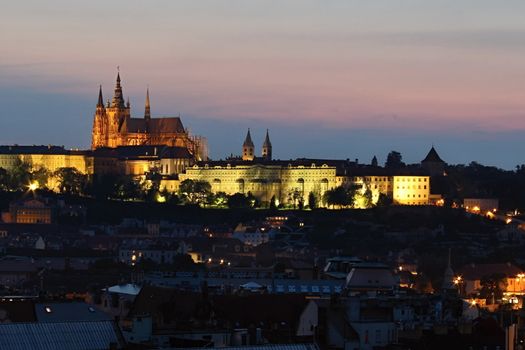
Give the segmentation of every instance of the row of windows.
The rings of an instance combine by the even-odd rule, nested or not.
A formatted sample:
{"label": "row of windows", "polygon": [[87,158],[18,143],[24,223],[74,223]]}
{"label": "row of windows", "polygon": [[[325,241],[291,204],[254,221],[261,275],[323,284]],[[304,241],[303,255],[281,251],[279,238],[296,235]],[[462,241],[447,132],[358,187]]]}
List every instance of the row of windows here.
{"label": "row of windows", "polygon": [[427,182],[427,178],[426,177],[420,178],[422,177],[419,177],[415,178],[411,177],[405,178],[407,177],[402,177],[400,178],[396,178],[396,181],[407,182],[422,182],[422,178],[423,179],[423,182]]}

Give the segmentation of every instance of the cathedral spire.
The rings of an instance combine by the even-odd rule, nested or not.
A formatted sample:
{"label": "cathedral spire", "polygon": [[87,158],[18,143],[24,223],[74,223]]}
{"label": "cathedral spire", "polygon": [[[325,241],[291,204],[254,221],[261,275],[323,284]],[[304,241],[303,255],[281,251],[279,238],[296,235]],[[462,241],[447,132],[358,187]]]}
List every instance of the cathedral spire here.
{"label": "cathedral spire", "polygon": [[149,88],[147,88],[147,91],[145,105],[145,109],[144,118],[148,120],[151,119],[150,106],[149,92]]}
{"label": "cathedral spire", "polygon": [[123,109],[125,108],[125,104],[122,91],[120,75],[120,73],[118,70],[117,76],[115,90],[113,99],[112,103],[112,107],[115,107]]}
{"label": "cathedral spire", "polygon": [[102,88],[100,84],[99,89],[99,94],[98,99],[97,108],[103,108],[104,106],[103,98],[102,93]]}
{"label": "cathedral spire", "polygon": [[271,160],[272,158],[272,145],[270,141],[268,128],[266,132],[266,136],[262,147],[262,156],[264,160]]}

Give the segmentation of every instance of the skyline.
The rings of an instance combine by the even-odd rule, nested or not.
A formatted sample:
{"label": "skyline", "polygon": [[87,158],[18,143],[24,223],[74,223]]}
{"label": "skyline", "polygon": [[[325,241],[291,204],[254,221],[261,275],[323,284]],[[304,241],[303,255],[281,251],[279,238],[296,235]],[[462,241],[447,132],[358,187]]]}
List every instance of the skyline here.
{"label": "skyline", "polygon": [[194,133],[208,137],[212,158],[216,159],[239,153],[247,128],[251,128],[257,149],[261,146],[265,130],[269,127],[276,159],[307,157],[355,159],[367,164],[375,154],[382,164],[389,150],[399,150],[407,163],[420,162],[434,143],[443,160],[452,164],[476,161],[509,169],[525,162],[519,155],[524,153],[525,145],[520,138],[525,128],[524,103],[525,22],[520,14],[525,7],[521,2],[472,1],[423,4],[413,1],[380,1],[372,3],[334,1],[329,3],[312,1],[254,2],[156,2],[150,5],[123,2],[78,4],[56,1],[52,5],[33,2],[23,4],[9,3],[0,16],[0,43],[4,49],[0,66],[0,101],[3,107],[0,122],[2,144],[63,144],[69,147],[87,148],[99,83],[103,85],[105,100],[112,95],[117,64],[121,67],[124,95],[130,97],[133,116],[142,116],[146,87],[150,87],[153,116],[172,116],[181,114],[184,125]]}

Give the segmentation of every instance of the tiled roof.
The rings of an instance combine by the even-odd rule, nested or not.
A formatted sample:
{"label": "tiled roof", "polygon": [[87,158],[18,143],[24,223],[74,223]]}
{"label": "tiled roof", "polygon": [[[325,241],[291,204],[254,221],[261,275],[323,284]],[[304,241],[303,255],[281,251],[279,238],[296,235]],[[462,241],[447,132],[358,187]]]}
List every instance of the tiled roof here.
{"label": "tiled roof", "polygon": [[[270,345],[252,345],[232,347],[226,347],[220,349],[222,350],[318,350],[319,348],[314,344],[272,344]],[[190,349],[194,350],[196,348],[187,348],[188,350]],[[185,348],[177,348],[179,350],[181,350]]]}
{"label": "tiled roof", "polygon": [[111,321],[111,317],[103,312],[84,302],[63,302],[61,303],[39,303],[35,304],[35,311],[38,322],[63,322],[86,321]]}
{"label": "tiled roof", "polygon": [[67,150],[62,146],[55,146],[51,145],[47,146],[43,145],[31,145],[33,146],[25,145],[4,145],[0,147],[0,154],[54,154],[58,155],[75,154],[79,154],[90,153],[88,151]]}
{"label": "tiled roof", "polygon": [[145,132],[146,130],[150,133],[184,133],[185,131],[181,119],[178,117],[165,117],[161,118],[153,118],[148,120],[140,118],[131,118],[126,121],[127,125],[127,132],[133,133],[138,132],[138,133]]}
{"label": "tiled roof", "polygon": [[118,330],[112,321],[102,321],[98,322],[74,322],[52,323],[22,323],[0,324],[0,349],[21,350],[31,349],[34,350],[86,350],[109,349],[112,343],[116,344],[118,349],[123,347],[123,342]]}
{"label": "tiled roof", "polygon": [[422,163],[429,162],[437,162],[444,163],[444,162],[439,156],[437,152],[434,147],[432,147],[425,158],[421,161]]}

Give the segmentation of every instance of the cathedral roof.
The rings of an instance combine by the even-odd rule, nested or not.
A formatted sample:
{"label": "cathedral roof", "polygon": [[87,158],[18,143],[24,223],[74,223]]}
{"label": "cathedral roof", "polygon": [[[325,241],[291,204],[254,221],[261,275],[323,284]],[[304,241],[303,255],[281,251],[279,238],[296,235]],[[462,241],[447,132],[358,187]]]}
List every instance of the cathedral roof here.
{"label": "cathedral roof", "polygon": [[147,131],[151,133],[184,133],[185,131],[181,119],[178,117],[166,117],[162,118],[153,118],[148,120],[141,118],[130,118],[126,121],[127,125],[127,132],[132,133],[141,133]]}
{"label": "cathedral roof", "polygon": [[445,163],[439,156],[437,152],[433,146],[432,147],[425,158],[421,161],[422,163],[429,162],[436,162]]}

